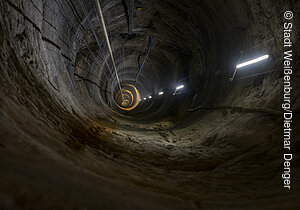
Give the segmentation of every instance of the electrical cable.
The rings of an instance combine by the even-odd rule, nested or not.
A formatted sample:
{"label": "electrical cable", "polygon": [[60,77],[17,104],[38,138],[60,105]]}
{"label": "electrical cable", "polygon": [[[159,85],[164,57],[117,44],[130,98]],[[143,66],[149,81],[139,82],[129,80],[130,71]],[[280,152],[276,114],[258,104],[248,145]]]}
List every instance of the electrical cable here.
{"label": "electrical cable", "polygon": [[135,84],[137,82],[139,75],[143,67],[148,56],[150,52],[151,48],[154,38],[155,37],[152,37],[149,45],[147,53],[140,68],[138,72],[135,80],[136,81]]}
{"label": "electrical cable", "polygon": [[273,109],[257,107],[244,107],[226,106],[221,106],[211,107],[197,106],[199,107],[189,109],[190,112],[193,112],[198,110],[199,109],[229,109],[240,112],[260,112],[275,115],[281,116],[282,115],[282,111],[275,110]]}

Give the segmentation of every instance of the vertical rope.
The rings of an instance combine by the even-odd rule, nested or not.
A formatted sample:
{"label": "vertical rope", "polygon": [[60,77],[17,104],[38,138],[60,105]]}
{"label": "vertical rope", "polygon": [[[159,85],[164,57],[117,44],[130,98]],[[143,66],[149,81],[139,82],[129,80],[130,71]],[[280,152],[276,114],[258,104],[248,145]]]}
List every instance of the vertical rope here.
{"label": "vertical rope", "polygon": [[107,32],[105,23],[100,4],[100,2],[99,0],[95,0],[96,8],[96,10],[98,14],[101,24],[103,28],[104,34],[109,51],[110,55],[113,65],[115,71],[116,77],[119,87],[121,94],[122,94],[120,81],[117,73],[117,69],[115,63],[113,54],[110,43]]}

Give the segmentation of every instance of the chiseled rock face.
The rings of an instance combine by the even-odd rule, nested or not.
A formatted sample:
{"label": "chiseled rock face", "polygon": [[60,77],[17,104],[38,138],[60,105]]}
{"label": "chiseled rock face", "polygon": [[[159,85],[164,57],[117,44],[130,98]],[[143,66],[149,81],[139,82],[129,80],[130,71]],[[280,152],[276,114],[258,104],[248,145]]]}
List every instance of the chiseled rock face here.
{"label": "chiseled rock face", "polygon": [[[298,114],[299,108],[299,71],[295,71],[292,78],[292,104],[294,112],[291,151],[293,155],[291,162],[291,190],[283,188],[283,153],[282,90],[283,12],[292,7],[295,16],[292,34],[294,60],[293,65],[295,69],[299,66],[299,26],[300,5],[294,1],[285,4],[269,0],[233,1],[198,1],[194,0],[180,1],[163,0],[157,1],[135,0],[133,20],[133,34],[128,34],[127,6],[129,1],[101,1],[103,11],[121,83],[132,83],[138,89],[142,99],[150,93],[157,93],[165,86],[164,95],[160,98],[154,94],[152,100],[141,101],[133,111],[120,110],[113,100],[118,86],[101,27],[92,1],[84,0],[29,0],[2,0],[0,4],[0,94],[0,209],[298,209],[300,205],[299,164],[300,139]],[[241,52],[241,61],[260,52],[267,52],[271,55],[269,61],[251,71],[238,72],[234,81],[229,81]],[[173,96],[173,89],[179,81],[185,84],[187,92]],[[154,37],[150,52],[135,84],[135,79],[148,49],[151,37]],[[202,109],[193,109],[201,105]]]}

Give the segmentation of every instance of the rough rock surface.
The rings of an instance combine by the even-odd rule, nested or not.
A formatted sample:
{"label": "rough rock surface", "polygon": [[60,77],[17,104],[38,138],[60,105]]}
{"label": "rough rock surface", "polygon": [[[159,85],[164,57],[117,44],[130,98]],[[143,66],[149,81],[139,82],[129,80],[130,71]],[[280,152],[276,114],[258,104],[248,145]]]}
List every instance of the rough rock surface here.
{"label": "rough rock surface", "polygon": [[[292,150],[293,154],[292,171],[293,182],[291,191],[286,191],[282,186],[281,174],[283,169],[282,146],[282,37],[283,11],[293,7],[295,17],[300,16],[300,5],[294,1],[251,0],[247,1],[206,0],[202,1],[143,0],[135,1],[136,6],[143,9],[134,12],[134,35],[128,39],[128,26],[123,1],[101,1],[121,81],[134,78],[147,49],[150,35],[155,38],[148,60],[141,74],[137,85],[142,95],[159,91],[163,85],[173,86],[183,77],[191,92],[140,105],[134,112],[126,113],[116,109],[111,94],[117,86],[116,79],[109,72],[105,60],[112,66],[92,0],[2,0],[0,4],[0,170],[0,209],[300,209],[300,175],[299,80],[299,70],[293,76],[293,107],[294,111]],[[271,60],[257,71],[272,71],[252,77],[250,72],[241,73],[233,83],[229,81],[242,49],[245,56],[264,51],[270,52]],[[295,68],[299,67],[299,22],[295,21],[293,33]],[[200,105],[206,107],[222,107],[196,110],[192,112],[187,111]],[[97,33],[97,41],[93,33]]]}

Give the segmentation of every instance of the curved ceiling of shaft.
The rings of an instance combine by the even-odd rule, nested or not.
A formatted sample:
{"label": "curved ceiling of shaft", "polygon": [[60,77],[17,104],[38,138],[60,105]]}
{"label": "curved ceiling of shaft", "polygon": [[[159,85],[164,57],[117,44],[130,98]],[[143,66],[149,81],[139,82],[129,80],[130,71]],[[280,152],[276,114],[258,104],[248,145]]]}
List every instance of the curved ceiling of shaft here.
{"label": "curved ceiling of shaft", "polygon": [[[142,120],[157,121],[162,119],[171,118],[176,121],[180,118],[177,112],[181,104],[177,101],[187,101],[192,97],[193,89],[191,88],[188,67],[186,60],[186,48],[176,43],[176,37],[173,36],[174,31],[165,31],[159,34],[153,27],[153,23],[157,20],[148,18],[148,14],[153,12],[151,7],[147,8],[147,3],[143,2],[129,0],[129,1],[112,2],[102,1],[85,1],[79,0],[80,5],[84,12],[85,17],[78,28],[71,20],[72,27],[77,28],[75,47],[77,51],[74,73],[76,84],[81,87],[84,80],[86,90],[91,98],[97,106],[114,117],[121,117],[124,119],[137,121]],[[159,12],[155,12],[154,17],[160,17]]]}

